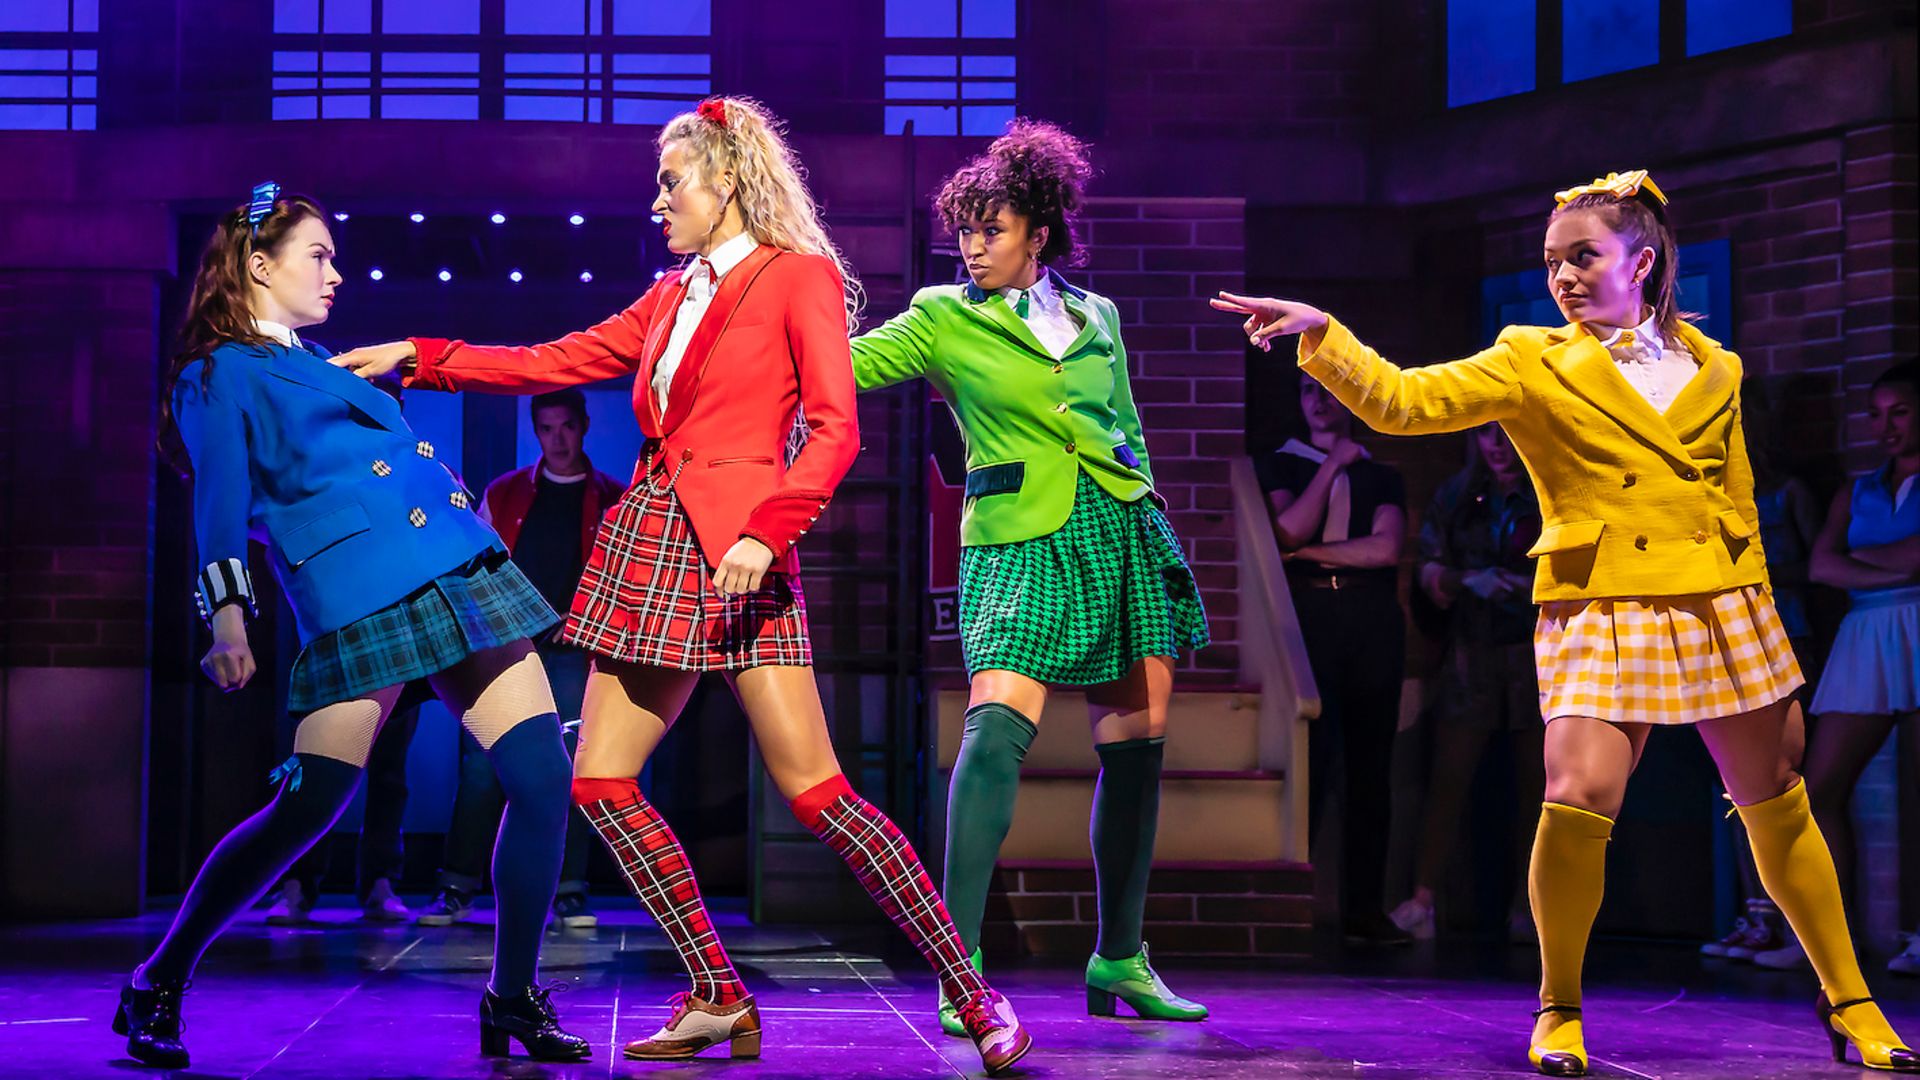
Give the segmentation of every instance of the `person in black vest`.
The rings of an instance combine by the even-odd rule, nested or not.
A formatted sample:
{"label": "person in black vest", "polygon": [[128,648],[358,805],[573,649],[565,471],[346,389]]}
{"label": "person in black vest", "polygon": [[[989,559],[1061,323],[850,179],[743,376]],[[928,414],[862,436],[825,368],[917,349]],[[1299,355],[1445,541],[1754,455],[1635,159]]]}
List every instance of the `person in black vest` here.
{"label": "person in black vest", "polygon": [[[617,502],[626,487],[612,476],[594,469],[582,446],[589,421],[585,397],[578,388],[569,388],[531,398],[531,419],[543,454],[537,463],[499,477],[487,488],[480,512],[508,544],[514,564],[557,611],[569,607],[603,514]],[[477,743],[462,732],[460,777],[436,896],[416,917],[421,926],[445,926],[468,919],[479,890],[503,803],[502,791]],[[570,815],[560,882],[553,904],[554,919],[567,929],[591,929],[598,921],[588,908],[585,874],[593,831],[581,815]],[[551,632],[536,643],[566,727],[568,751],[573,751],[590,662],[588,653],[556,640]]]}
{"label": "person in black vest", "polygon": [[1310,835],[1317,838],[1326,819],[1338,767],[1345,781],[1341,902],[1344,935],[1351,943],[1401,945],[1413,940],[1384,913],[1384,881],[1390,811],[1389,772],[1405,663],[1405,621],[1396,588],[1406,528],[1404,483],[1398,471],[1371,461],[1365,449],[1352,439],[1352,415],[1317,382],[1303,374],[1298,397],[1308,434],[1256,462],[1263,489],[1268,493],[1276,536],[1287,561],[1289,584],[1322,703],[1321,716],[1310,726]]}

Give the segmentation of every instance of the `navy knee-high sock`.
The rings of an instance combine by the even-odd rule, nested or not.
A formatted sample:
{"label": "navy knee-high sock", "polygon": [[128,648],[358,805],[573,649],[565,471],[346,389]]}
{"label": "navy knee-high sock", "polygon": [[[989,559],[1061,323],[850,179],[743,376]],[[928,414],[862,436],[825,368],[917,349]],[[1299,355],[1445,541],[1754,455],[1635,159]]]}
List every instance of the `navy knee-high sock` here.
{"label": "navy knee-high sock", "polygon": [[507,801],[495,844],[492,869],[496,906],[496,939],[491,989],[504,996],[515,996],[534,982],[546,919],[556,891],[570,806],[571,767],[556,714],[548,713],[518,722],[487,751]]}
{"label": "navy knee-high sock", "polygon": [[285,875],[295,860],[325,834],[350,801],[363,773],[360,767],[321,755],[297,753],[272,802],[228,833],[211,852],[189,890],[166,937],[138,974],[143,984],[183,982],[190,978],[203,952],[239,913],[254,904]]}

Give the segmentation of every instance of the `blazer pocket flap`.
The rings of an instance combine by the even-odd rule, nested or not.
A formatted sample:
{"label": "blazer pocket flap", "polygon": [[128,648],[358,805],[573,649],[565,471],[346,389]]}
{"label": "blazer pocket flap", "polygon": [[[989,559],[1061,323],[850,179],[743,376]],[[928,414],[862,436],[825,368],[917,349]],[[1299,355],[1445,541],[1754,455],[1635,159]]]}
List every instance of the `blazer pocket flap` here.
{"label": "blazer pocket flap", "polygon": [[991,495],[1017,492],[1024,484],[1025,461],[1015,461],[976,468],[967,473],[965,488],[965,497],[971,499]]}
{"label": "blazer pocket flap", "polygon": [[1606,522],[1599,520],[1587,520],[1549,525],[1543,528],[1538,541],[1528,550],[1527,555],[1533,557],[1564,551],[1596,546],[1606,526]]}
{"label": "blazer pocket flap", "polygon": [[282,555],[291,566],[297,567],[323,551],[353,536],[370,530],[371,524],[365,509],[356,503],[336,508],[287,531],[277,538]]}
{"label": "blazer pocket flap", "polygon": [[1718,520],[1723,531],[1729,537],[1737,539],[1749,539],[1758,531],[1735,511],[1724,511],[1719,514]]}

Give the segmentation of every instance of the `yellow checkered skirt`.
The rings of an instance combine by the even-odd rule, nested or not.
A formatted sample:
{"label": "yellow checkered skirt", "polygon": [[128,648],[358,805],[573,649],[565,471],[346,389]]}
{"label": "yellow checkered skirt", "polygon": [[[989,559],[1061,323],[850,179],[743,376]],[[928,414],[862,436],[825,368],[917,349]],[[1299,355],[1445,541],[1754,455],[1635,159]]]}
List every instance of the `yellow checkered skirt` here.
{"label": "yellow checkered skirt", "polygon": [[1547,602],[1541,608],[1533,641],[1542,717],[1583,716],[1619,723],[1688,724],[1757,709],[1782,699],[1804,684],[1804,678],[1770,593],[1759,586],[1750,586],[1715,594]]}

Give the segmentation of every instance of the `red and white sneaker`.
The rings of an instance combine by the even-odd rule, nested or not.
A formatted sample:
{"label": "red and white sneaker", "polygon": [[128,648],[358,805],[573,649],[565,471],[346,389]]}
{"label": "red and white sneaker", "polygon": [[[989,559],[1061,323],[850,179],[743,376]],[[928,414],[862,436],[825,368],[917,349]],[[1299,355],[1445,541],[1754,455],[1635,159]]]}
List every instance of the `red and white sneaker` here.
{"label": "red and white sneaker", "polygon": [[727,1044],[733,1058],[757,1058],[761,1048],[761,1018],[752,996],[726,1006],[716,1006],[687,992],[680,992],[669,1000],[675,1011],[667,1023],[650,1038],[629,1043],[624,1049],[624,1057],[636,1060],[680,1060],[690,1058],[716,1045]]}
{"label": "red and white sneaker", "polygon": [[1032,1039],[1018,1020],[1010,1003],[999,993],[989,989],[976,994],[959,1008],[960,1020],[977,1048],[988,1075],[1000,1075],[1007,1071],[1032,1048]]}

